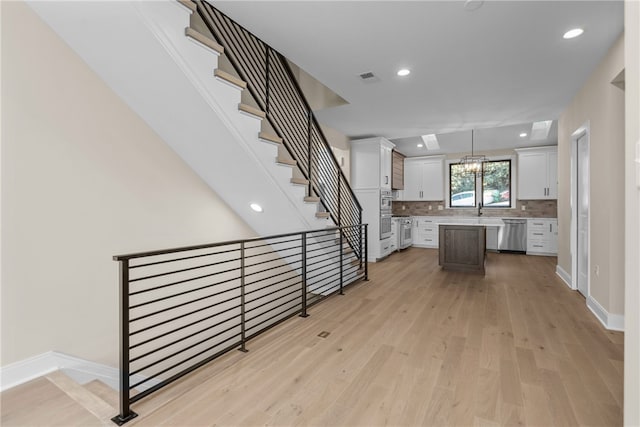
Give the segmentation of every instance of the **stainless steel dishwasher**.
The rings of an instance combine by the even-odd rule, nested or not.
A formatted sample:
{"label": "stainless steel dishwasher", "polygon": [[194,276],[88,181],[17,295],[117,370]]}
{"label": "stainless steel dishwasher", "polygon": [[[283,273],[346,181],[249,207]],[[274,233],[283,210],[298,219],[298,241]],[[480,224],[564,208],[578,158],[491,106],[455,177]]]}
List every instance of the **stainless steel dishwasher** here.
{"label": "stainless steel dishwasher", "polygon": [[527,241],[526,243],[527,231],[527,223],[526,219],[503,219],[504,226],[500,227],[499,238],[499,252],[522,253],[526,253]]}

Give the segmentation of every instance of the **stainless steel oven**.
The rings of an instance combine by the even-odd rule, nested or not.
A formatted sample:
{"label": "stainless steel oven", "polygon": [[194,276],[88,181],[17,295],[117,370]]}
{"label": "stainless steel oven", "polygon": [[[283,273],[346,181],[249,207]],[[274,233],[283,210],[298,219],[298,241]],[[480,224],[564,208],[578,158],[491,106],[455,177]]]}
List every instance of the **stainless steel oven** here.
{"label": "stainless steel oven", "polygon": [[392,223],[392,216],[390,212],[388,213],[381,213],[380,218],[380,240],[381,240],[391,237]]}
{"label": "stainless steel oven", "polygon": [[383,190],[381,191],[380,202],[380,209],[381,213],[391,213],[392,209],[392,200],[393,200],[391,191]]}
{"label": "stainless steel oven", "polygon": [[413,222],[411,217],[405,217],[400,220],[399,224],[399,228],[400,240],[399,249],[404,249],[412,245],[412,222]]}

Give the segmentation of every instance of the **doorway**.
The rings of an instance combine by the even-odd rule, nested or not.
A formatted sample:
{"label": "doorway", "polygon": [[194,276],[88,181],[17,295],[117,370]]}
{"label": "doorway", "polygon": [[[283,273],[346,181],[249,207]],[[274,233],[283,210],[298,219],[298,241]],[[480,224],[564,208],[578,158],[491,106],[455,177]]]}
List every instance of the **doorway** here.
{"label": "doorway", "polygon": [[572,135],[573,146],[572,151],[572,222],[572,288],[578,290],[586,299],[589,295],[589,207],[590,203],[589,190],[590,186],[589,177],[589,160],[590,154],[588,125],[581,128]]}

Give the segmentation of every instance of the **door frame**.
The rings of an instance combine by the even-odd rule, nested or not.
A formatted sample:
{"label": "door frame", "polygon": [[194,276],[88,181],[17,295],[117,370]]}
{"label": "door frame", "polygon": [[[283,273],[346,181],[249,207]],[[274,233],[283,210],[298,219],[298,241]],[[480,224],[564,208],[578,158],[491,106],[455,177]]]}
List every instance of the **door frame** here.
{"label": "door frame", "polygon": [[[571,177],[570,181],[571,185],[571,231],[570,235],[571,242],[570,246],[571,262],[571,288],[578,291],[578,267],[577,263],[578,253],[578,205],[577,201],[578,189],[577,176],[578,146],[578,139],[584,136],[587,147],[587,154],[590,162],[590,122],[586,121],[583,125],[576,129],[571,135]],[[588,213],[589,222],[587,230],[587,256],[589,267],[587,278],[587,293],[585,296],[588,302],[590,296],[591,262],[591,200],[589,200]]]}

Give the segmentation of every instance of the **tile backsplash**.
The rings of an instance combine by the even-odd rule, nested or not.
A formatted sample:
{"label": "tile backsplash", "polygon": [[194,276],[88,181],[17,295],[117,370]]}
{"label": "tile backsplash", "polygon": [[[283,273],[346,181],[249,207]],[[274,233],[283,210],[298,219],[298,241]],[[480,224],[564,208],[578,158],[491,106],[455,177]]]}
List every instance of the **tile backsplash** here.
{"label": "tile backsplash", "polygon": [[[532,218],[536,217],[545,218],[557,218],[557,200],[516,200],[516,209],[510,208],[482,208],[482,216],[489,217],[525,217]],[[444,202],[397,201],[393,201],[392,212],[395,215],[428,216],[477,216],[478,211],[477,208],[461,208],[447,209]],[[438,206],[443,206],[444,210],[438,210]],[[521,210],[524,205],[525,210]]]}

